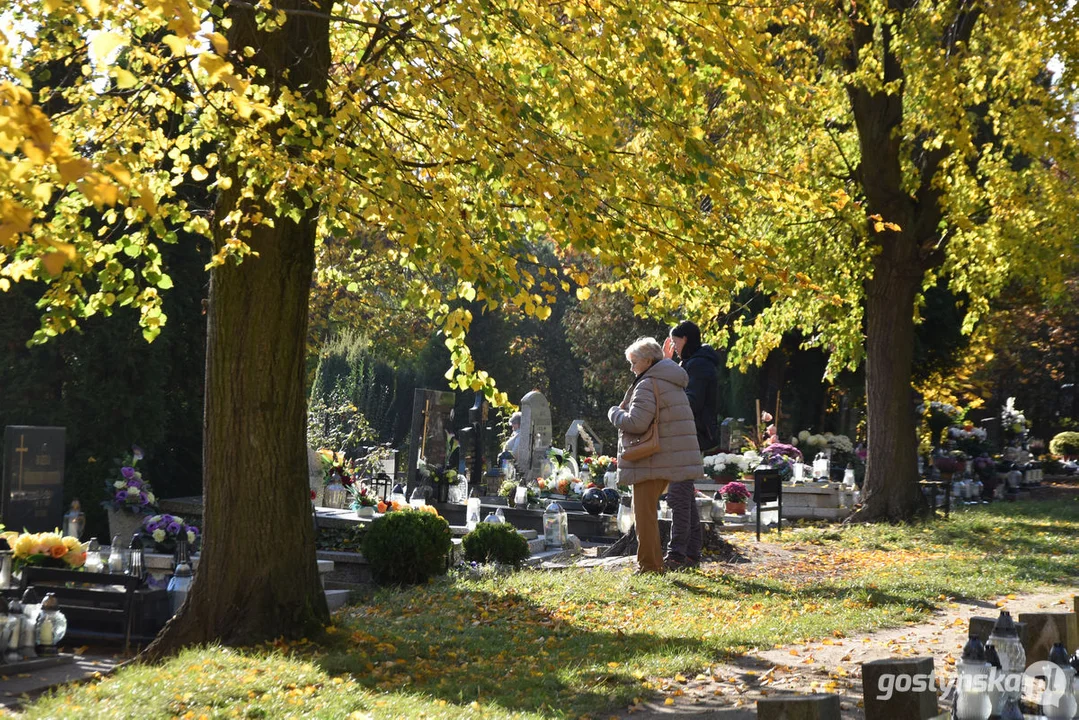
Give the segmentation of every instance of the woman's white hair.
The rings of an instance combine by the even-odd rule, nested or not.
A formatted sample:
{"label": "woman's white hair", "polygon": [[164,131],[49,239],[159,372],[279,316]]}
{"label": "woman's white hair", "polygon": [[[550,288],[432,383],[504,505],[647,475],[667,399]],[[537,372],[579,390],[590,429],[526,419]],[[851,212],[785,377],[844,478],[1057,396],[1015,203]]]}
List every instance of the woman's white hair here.
{"label": "woman's white hair", "polygon": [[662,347],[656,339],[652,337],[642,337],[634,341],[630,346],[626,348],[625,353],[627,360],[647,360],[653,362],[657,362],[663,359],[663,351]]}

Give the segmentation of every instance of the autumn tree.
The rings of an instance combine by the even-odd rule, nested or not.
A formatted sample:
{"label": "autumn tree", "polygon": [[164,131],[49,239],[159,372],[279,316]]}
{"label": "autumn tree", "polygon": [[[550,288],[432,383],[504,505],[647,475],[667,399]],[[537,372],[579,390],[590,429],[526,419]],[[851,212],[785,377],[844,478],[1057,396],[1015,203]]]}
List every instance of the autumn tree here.
{"label": "autumn tree", "polygon": [[[966,297],[964,328],[969,331],[1010,278],[1024,278],[1043,295],[1059,295],[1067,261],[1075,257],[1077,230],[1076,56],[1078,8],[1065,0],[1016,4],[971,1],[845,0],[841,2],[798,2],[745,8],[744,19],[768,38],[762,52],[787,80],[786,102],[747,102],[734,95],[739,78],[716,83],[711,103],[701,110],[700,123],[708,131],[709,157],[746,171],[745,192],[757,206],[740,214],[747,243],[776,251],[799,282],[761,282],[757,288],[770,296],[769,308],[735,330],[734,358],[759,363],[792,328],[830,353],[829,374],[865,360],[869,455],[863,507],[856,518],[897,520],[911,517],[922,506],[915,468],[916,445],[911,383],[914,332],[924,291],[944,279],[956,297]],[[725,311],[708,295],[711,280],[694,281],[685,295],[704,317]],[[721,213],[745,198],[709,198],[705,209]]]}
{"label": "autumn tree", "polygon": [[[15,6],[0,58],[0,291],[17,282],[42,282],[40,341],[70,329],[82,318],[126,305],[138,309],[149,340],[165,325],[160,296],[173,285],[159,248],[178,239],[170,226],[211,237],[204,444],[205,540],[200,571],[188,601],[154,646],[153,655],[200,641],[249,642],[280,635],[301,636],[328,619],[315,568],[304,450],[303,368],[316,246],[325,240],[375,244],[395,302],[420,312],[442,330],[453,364],[452,381],[504,402],[489,373],[476,366],[464,341],[473,316],[468,305],[547,318],[556,287],[588,297],[589,278],[575,260],[586,253],[627,276],[643,269],[653,278],[703,268],[718,282],[743,282],[762,267],[742,264],[729,219],[699,214],[701,186],[721,197],[739,175],[734,169],[701,167],[704,133],[692,120],[708,83],[737,74],[745,101],[769,90],[755,80],[754,38],[726,8],[651,2],[623,5],[474,2],[320,4],[309,0],[262,2],[191,0],[84,2],[71,7],[51,0]],[[198,183],[217,195],[213,213],[198,212],[176,192],[185,183]],[[44,88],[32,85],[25,68],[41,60],[70,67]],[[557,267],[538,263],[532,248],[540,240],[556,248]],[[355,267],[340,267],[337,280],[360,284]],[[162,124],[179,117],[180,136],[162,133]],[[702,239],[693,247],[681,242],[686,233]],[[63,97],[65,111],[52,111],[55,97]],[[92,209],[103,222],[85,221]]]}

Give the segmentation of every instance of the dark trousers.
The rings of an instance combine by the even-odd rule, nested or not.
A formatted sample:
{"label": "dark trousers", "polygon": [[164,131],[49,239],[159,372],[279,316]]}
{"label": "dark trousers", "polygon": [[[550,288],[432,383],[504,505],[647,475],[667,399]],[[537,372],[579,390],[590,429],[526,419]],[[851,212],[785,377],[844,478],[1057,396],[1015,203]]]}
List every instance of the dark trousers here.
{"label": "dark trousers", "polygon": [[672,524],[668,555],[696,561],[700,559],[702,547],[702,537],[699,513],[695,497],[695,488],[693,480],[671,482],[667,489],[667,502],[672,514]]}

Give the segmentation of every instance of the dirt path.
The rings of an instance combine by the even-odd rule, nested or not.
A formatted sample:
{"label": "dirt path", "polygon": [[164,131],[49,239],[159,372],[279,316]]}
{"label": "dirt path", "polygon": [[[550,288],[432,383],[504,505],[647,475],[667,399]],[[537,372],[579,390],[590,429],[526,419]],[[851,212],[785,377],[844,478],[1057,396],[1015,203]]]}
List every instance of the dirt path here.
{"label": "dirt path", "polygon": [[[1072,607],[1073,593],[1059,590],[1004,597],[988,601],[959,601],[951,603],[927,622],[858,636],[836,638],[800,645],[787,645],[768,650],[753,650],[730,662],[715,664],[695,677],[655,678],[650,683],[661,697],[627,709],[614,717],[631,717],[637,720],[697,716],[739,720],[755,718],[756,701],[762,697],[784,694],[836,693],[840,695],[843,720],[865,720],[862,701],[861,663],[877,659],[933,656],[936,675],[945,683],[954,673],[954,664],[961,654],[967,635],[969,619],[973,616],[995,616],[1000,609],[1008,609],[1015,617],[1018,613],[1036,611],[1064,611]],[[773,547],[760,552],[782,554],[790,550]]]}

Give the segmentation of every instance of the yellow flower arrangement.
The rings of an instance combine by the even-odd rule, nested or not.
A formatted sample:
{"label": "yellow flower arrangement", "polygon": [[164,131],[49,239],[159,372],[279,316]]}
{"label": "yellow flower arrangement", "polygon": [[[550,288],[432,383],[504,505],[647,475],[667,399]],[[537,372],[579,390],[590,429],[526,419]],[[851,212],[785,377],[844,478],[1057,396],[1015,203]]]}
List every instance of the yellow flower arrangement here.
{"label": "yellow flower arrangement", "polygon": [[13,553],[13,565],[17,571],[27,565],[61,565],[68,568],[77,569],[84,565],[86,558],[86,552],[82,543],[75,537],[62,535],[58,529],[52,532],[28,533],[6,532],[1,535],[7,542]]}

